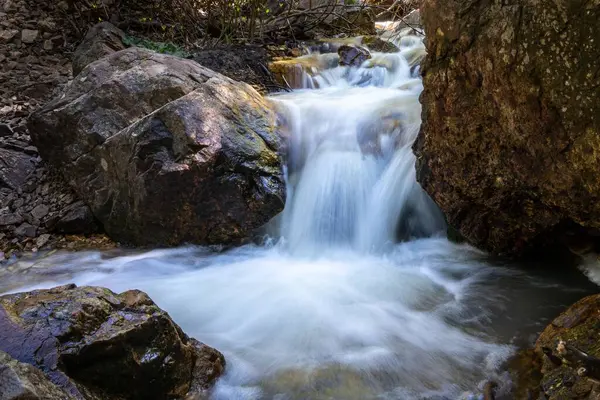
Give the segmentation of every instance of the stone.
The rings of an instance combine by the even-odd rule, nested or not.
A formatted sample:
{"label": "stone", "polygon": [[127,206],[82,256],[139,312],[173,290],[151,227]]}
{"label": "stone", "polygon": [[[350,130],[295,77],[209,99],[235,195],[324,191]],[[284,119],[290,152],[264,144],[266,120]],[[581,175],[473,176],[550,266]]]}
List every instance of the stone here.
{"label": "stone", "polygon": [[348,66],[359,67],[367,60],[371,58],[370,52],[365,48],[360,46],[350,45],[343,45],[338,48],[339,62],[339,66]]}
{"label": "stone", "polygon": [[531,249],[558,244],[569,229],[579,230],[593,236],[600,231],[600,88],[598,82],[600,67],[600,23],[600,8],[582,0],[558,4],[549,0],[508,3],[499,0],[466,2],[458,1],[425,0],[420,10],[427,39],[427,57],[422,67],[424,90],[421,96],[423,124],[414,148],[417,158],[417,177],[423,187],[443,211],[450,225],[472,244],[493,253],[517,256]]}
{"label": "stone", "polygon": [[543,348],[551,349],[553,353],[557,354],[556,348],[560,340],[585,352],[592,357],[600,358],[600,344],[598,340],[600,333],[600,295],[591,295],[574,304],[551,322],[538,337],[535,347],[536,356],[543,361],[540,369],[541,377],[539,388],[547,400],[555,400],[569,399],[578,400],[594,400],[600,398],[600,386],[587,378],[578,375],[576,365],[557,365],[544,355]]}
{"label": "stone", "polygon": [[8,137],[13,135],[13,132],[10,126],[9,125],[0,123],[0,137]]}
{"label": "stone", "polygon": [[46,40],[44,40],[43,47],[44,50],[47,51],[51,51],[53,49],[54,45],[52,41],[48,39]]}
{"label": "stone", "polygon": [[274,106],[247,84],[234,81],[201,66],[193,61],[137,48],[130,48],[109,55],[87,66],[66,89],[65,93],[33,114],[28,121],[29,132],[42,157],[60,170],[112,239],[125,244],[167,246],[189,242],[203,244],[235,243],[245,239],[282,210],[285,202],[285,184],[279,155],[284,143]]}
{"label": "stone", "polygon": [[188,337],[145,293],[134,290],[116,294],[105,288],[68,285],[51,289],[0,296],[0,349],[18,361],[39,368],[51,382],[77,399],[130,400],[180,398],[196,394],[211,386],[224,369],[225,363],[223,356],[216,350]]}
{"label": "stone", "polygon": [[62,390],[45,376],[43,372],[31,365],[17,361],[4,352],[0,351],[0,400],[75,400],[75,397]]}
{"label": "stone", "polygon": [[87,33],[83,41],[77,48],[73,57],[73,74],[78,75],[85,67],[91,63],[117,51],[127,48],[123,42],[125,39],[125,33],[108,22],[102,22],[92,27]]}
{"label": "stone", "polygon": [[0,226],[15,225],[21,224],[23,222],[23,218],[20,214],[16,213],[12,213],[14,214],[0,214]]}
{"label": "stone", "polygon": [[16,228],[15,233],[17,236],[22,237],[34,237],[36,236],[37,228],[29,223],[25,222],[20,225]]}
{"label": "stone", "polygon": [[7,29],[9,30],[4,30],[0,31],[0,43],[7,43],[11,41],[18,35],[19,31],[17,30]]}
{"label": "stone", "polygon": [[0,147],[0,187],[7,187],[15,190],[22,187],[26,182],[29,176],[35,169],[37,163],[33,160],[31,156],[19,151]]}
{"label": "stone", "polygon": [[49,227],[56,232],[66,234],[91,234],[99,231],[98,225],[89,207],[81,201],[77,201],[64,209],[65,214],[57,222],[50,225]]}
{"label": "stone", "polygon": [[39,31],[37,30],[24,29],[21,33],[21,41],[26,44],[30,44],[34,43],[37,39],[39,35]]}
{"label": "stone", "polygon": [[46,233],[39,236],[36,240],[36,246],[39,248],[41,248],[49,242],[51,235]]}
{"label": "stone", "polygon": [[49,208],[46,204],[41,204],[37,206],[31,211],[32,216],[39,220],[43,219],[49,212]]}

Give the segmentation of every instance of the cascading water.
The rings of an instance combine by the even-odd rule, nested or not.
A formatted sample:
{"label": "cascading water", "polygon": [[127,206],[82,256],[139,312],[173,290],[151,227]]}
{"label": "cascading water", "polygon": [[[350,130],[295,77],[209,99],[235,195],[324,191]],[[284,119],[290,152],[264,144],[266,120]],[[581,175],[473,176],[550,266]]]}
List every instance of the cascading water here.
{"label": "cascading water", "polygon": [[29,272],[0,281],[0,292],[18,291],[70,282],[82,285],[101,285],[119,292],[134,287],[145,291],[179,323],[187,333],[222,351],[228,360],[227,370],[210,395],[214,399],[344,399],[455,399],[478,393],[485,379],[507,382],[500,366],[518,345],[530,343],[530,336],[562,307],[583,295],[555,283],[526,276],[510,268],[491,265],[485,255],[465,245],[452,244],[443,237],[444,224],[442,216],[416,182],[412,148],[420,123],[418,62],[425,52],[420,37],[408,36],[400,39],[401,51],[396,54],[376,54],[360,68],[335,67],[304,78],[308,89],[275,96],[290,131],[288,162],[288,201],[270,243],[262,246],[249,245],[221,253],[198,247],[124,254],[92,252],[59,254],[34,261],[21,260],[18,267]]}

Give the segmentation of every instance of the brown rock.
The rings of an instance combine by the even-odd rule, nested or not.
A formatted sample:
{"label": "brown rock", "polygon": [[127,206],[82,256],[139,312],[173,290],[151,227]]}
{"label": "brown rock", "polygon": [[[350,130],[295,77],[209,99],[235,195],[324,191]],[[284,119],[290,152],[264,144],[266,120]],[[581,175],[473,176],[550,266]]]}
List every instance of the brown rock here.
{"label": "brown rock", "polygon": [[472,244],[495,253],[517,254],[538,242],[552,241],[570,225],[591,233],[600,229],[600,88],[598,84],[600,65],[600,23],[600,7],[581,0],[557,3],[549,0],[508,3],[501,1],[457,1],[425,0],[420,11],[426,33],[428,54],[423,69],[424,80],[422,129],[414,148],[418,158],[417,175],[423,187],[441,208],[450,224]]}
{"label": "brown rock", "polygon": [[224,369],[224,358],[219,352],[187,337],[165,312],[159,309],[145,293],[133,290],[118,295],[104,288],[69,285],[51,289],[0,296],[0,349],[19,361],[39,368],[51,382],[77,399],[114,400],[183,398],[192,389],[209,387]]}
{"label": "brown rock", "polygon": [[8,29],[9,30],[4,30],[0,31],[0,43],[5,43],[9,42],[15,38],[18,35],[19,31],[18,30]]}
{"label": "brown rock", "polygon": [[539,337],[536,343],[536,354],[544,361],[541,370],[543,375],[541,379],[540,388],[548,400],[560,400],[564,399],[583,400],[594,400],[600,398],[600,385],[585,377],[579,375],[577,371],[580,366],[573,364],[563,364],[544,355],[542,348],[548,348],[556,354],[559,339],[585,352],[592,357],[600,358],[600,343],[598,339],[600,335],[600,295],[594,295],[585,298],[576,303],[550,323]]}

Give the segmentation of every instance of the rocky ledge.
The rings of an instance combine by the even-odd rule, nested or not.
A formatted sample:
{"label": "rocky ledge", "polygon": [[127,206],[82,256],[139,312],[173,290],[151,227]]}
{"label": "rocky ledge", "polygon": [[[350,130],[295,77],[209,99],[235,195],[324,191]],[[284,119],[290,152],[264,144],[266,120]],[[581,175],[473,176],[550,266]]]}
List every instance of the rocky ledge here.
{"label": "rocky ledge", "polygon": [[30,399],[35,400],[123,400],[172,399],[203,394],[224,371],[225,363],[223,355],[216,350],[189,337],[143,292],[132,290],[117,295],[106,288],[68,285],[50,289],[0,296],[0,400]]}

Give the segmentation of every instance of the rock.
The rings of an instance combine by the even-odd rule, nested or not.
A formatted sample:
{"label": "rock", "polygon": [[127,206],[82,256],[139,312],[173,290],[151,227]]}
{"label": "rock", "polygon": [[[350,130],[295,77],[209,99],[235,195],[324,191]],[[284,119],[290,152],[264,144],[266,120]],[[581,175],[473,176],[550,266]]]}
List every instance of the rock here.
{"label": "rock", "polygon": [[595,45],[600,39],[600,8],[579,0],[559,5],[550,1],[510,4],[497,0],[491,2],[473,1],[467,6],[461,1],[425,0],[421,9],[427,40],[427,58],[423,66],[424,90],[420,100],[423,105],[423,125],[415,146],[418,180],[444,212],[449,223],[472,244],[497,254],[518,254],[539,244],[554,243],[569,226],[594,234],[600,229],[600,111],[600,86],[598,82],[600,67],[600,47]]}
{"label": "rock", "polygon": [[371,54],[366,48],[358,46],[343,45],[338,49],[339,61],[339,65],[343,66],[347,66],[360,67],[362,63],[371,58]]}
{"label": "rock", "polygon": [[50,226],[53,231],[66,234],[91,234],[99,231],[99,228],[90,208],[81,201],[78,201],[65,208],[66,214],[55,223]]}
{"label": "rock", "polygon": [[9,125],[0,123],[0,137],[5,137],[12,136],[13,134],[13,132]]}
{"label": "rock", "polygon": [[24,185],[28,177],[35,169],[36,164],[32,157],[22,152],[10,149],[0,147],[0,187],[7,187],[15,190]]}
{"label": "rock", "polygon": [[72,400],[76,399],[48,380],[48,378],[41,371],[31,365],[19,362],[10,357],[7,353],[0,351],[0,400]]}
{"label": "rock", "polygon": [[0,226],[12,225],[16,225],[22,223],[23,219],[21,215],[17,213],[13,213],[15,214],[1,214],[0,217]]}
{"label": "rock", "polygon": [[49,234],[41,234],[36,240],[36,245],[38,248],[42,248],[43,246],[47,244],[50,239],[51,235]]}
{"label": "rock", "polygon": [[69,285],[51,289],[0,296],[0,349],[19,361],[39,368],[51,382],[77,399],[130,400],[183,398],[191,391],[209,387],[224,370],[224,358],[219,352],[185,335],[164,311],[160,310],[144,292],[132,290],[118,295],[105,288]]}
{"label": "rock", "polygon": [[0,31],[0,43],[6,43],[11,41],[16,37],[19,32],[19,31],[11,29],[7,29],[9,30],[4,30]]}
{"label": "rock", "polygon": [[43,49],[47,51],[51,51],[52,50],[54,46],[52,41],[50,40],[45,40],[43,44]]}
{"label": "rock", "polygon": [[20,225],[20,226],[16,228],[15,233],[17,236],[22,237],[34,237],[36,236],[37,228],[26,222]]}
{"label": "rock", "polygon": [[103,22],[92,27],[87,33],[83,41],[77,48],[74,54],[73,61],[73,74],[78,75],[86,66],[95,61],[100,59],[105,56],[126,48],[123,42],[125,38],[124,32],[107,22]]}
{"label": "rock", "polygon": [[535,349],[537,355],[544,361],[541,370],[542,376],[540,384],[540,389],[548,400],[560,400],[564,399],[583,400],[591,400],[600,398],[600,386],[587,378],[577,374],[578,366],[561,364],[544,355],[543,347],[550,348],[555,354],[558,341],[562,340],[594,357],[600,357],[600,344],[598,340],[600,333],[599,315],[600,311],[600,295],[594,295],[585,298],[576,303],[550,323],[538,338]]}
{"label": "rock", "polygon": [[175,245],[186,242],[201,243],[230,243],[244,239],[282,210],[285,197],[285,187],[279,153],[283,142],[273,107],[247,84],[236,82],[203,67],[192,61],[137,48],[130,48],[113,54],[89,65],[73,80],[62,97],[54,100],[32,115],[28,123],[29,131],[42,157],[61,170],[74,189],[88,205],[113,240],[138,245]]}
{"label": "rock", "polygon": [[49,212],[49,208],[46,204],[41,204],[37,206],[31,211],[32,216],[37,219],[40,220],[46,216]]}
{"label": "rock", "polygon": [[377,36],[370,35],[368,36],[364,36],[361,41],[364,46],[368,47],[369,50],[376,52],[391,53],[395,53],[399,51],[399,48],[393,43],[389,41],[384,40]]}
{"label": "rock", "polygon": [[39,31],[37,30],[24,29],[21,33],[21,41],[24,43],[29,44],[34,43],[37,39],[39,35]]}

